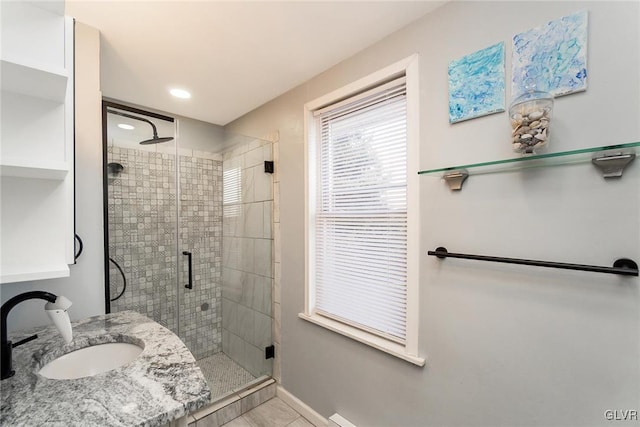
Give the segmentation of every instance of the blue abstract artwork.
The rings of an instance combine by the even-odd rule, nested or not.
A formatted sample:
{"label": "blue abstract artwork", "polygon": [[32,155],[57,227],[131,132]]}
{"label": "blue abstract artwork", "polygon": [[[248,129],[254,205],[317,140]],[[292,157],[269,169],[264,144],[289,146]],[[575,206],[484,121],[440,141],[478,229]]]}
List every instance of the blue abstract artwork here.
{"label": "blue abstract artwork", "polygon": [[505,45],[501,42],[458,59],[450,62],[448,69],[449,93],[449,123],[454,123],[498,112],[504,111],[505,105]]}
{"label": "blue abstract artwork", "polygon": [[548,92],[555,96],[559,96],[586,90],[587,86],[587,50],[588,14],[586,10],[551,21],[546,24],[519,34],[513,37],[512,62],[512,95],[516,97],[524,93],[534,85],[535,90]]}

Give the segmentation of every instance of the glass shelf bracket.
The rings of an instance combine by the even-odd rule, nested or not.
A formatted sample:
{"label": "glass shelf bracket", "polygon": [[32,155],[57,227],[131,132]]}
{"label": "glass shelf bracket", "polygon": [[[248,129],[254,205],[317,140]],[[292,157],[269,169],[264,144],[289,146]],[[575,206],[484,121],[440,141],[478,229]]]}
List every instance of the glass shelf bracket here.
{"label": "glass shelf bracket", "polygon": [[623,144],[603,146],[574,150],[533,155],[485,162],[422,170],[417,173],[421,175],[441,176],[453,192],[461,189],[464,182],[468,176],[514,171],[523,169],[589,162],[589,161],[601,170],[604,178],[618,178],[622,176],[624,168],[634,160],[638,151],[640,151],[640,142],[632,142]]}
{"label": "glass shelf bracket", "polygon": [[634,160],[636,156],[635,153],[615,153],[617,154],[598,156],[593,158],[592,163],[601,170],[604,178],[608,178],[621,177],[623,173],[624,168]]}

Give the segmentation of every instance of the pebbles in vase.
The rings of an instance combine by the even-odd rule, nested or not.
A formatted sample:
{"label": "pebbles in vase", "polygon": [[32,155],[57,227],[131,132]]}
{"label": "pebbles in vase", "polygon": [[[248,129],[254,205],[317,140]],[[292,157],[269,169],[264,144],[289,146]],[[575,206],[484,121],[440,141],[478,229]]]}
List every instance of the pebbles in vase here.
{"label": "pebbles in vase", "polygon": [[516,112],[511,115],[511,123],[513,131],[512,136],[512,143],[514,151],[529,154],[546,145],[548,141],[548,131],[550,120],[550,109],[546,108],[535,107],[524,111]]}

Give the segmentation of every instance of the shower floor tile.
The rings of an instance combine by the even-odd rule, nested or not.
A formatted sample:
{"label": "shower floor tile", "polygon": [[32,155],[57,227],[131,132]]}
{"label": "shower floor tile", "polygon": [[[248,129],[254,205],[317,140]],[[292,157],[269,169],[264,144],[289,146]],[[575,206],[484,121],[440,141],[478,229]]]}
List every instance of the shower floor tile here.
{"label": "shower floor tile", "polygon": [[212,401],[217,397],[230,392],[246,384],[256,378],[235,362],[225,354],[221,352],[211,356],[197,360],[198,365],[202,371],[211,390]]}

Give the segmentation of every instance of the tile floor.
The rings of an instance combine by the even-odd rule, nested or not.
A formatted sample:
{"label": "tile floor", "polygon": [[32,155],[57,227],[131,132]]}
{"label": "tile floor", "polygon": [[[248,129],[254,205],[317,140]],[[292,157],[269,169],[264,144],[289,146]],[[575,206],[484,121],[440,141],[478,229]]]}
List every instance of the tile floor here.
{"label": "tile floor", "polygon": [[276,396],[270,400],[247,412],[243,415],[223,425],[223,427],[313,427],[313,425],[293,409]]}
{"label": "tile floor", "polygon": [[224,353],[221,352],[196,361],[202,371],[211,390],[212,399],[221,396],[238,388],[246,384],[256,378],[236,363]]}

